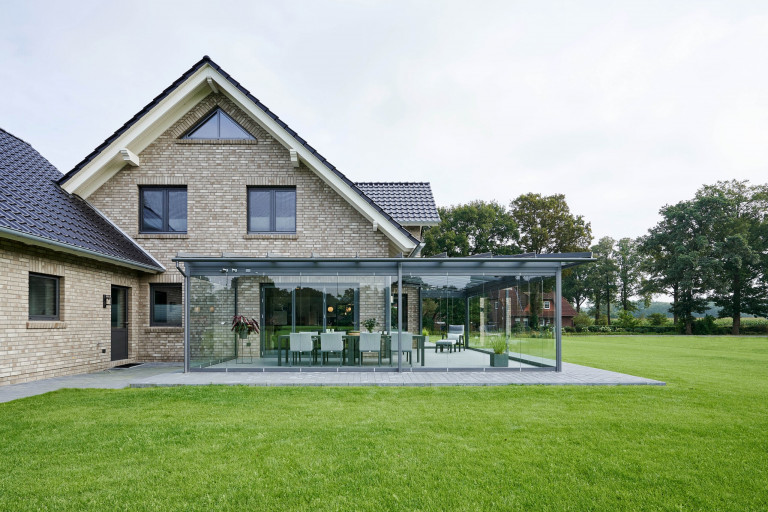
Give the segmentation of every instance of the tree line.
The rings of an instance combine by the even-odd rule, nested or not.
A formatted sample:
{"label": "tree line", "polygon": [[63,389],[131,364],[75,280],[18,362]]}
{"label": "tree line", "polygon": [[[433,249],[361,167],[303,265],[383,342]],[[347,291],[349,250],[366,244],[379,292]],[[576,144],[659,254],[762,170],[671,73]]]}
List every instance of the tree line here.
{"label": "tree line", "polygon": [[628,316],[643,300],[647,305],[655,294],[672,296],[671,312],[675,323],[685,334],[691,334],[695,314],[703,313],[711,301],[721,308],[721,316],[733,317],[733,334],[739,334],[741,315],[768,316],[768,185],[750,185],[748,181],[731,180],[701,187],[691,199],[660,208],[661,221],[637,239],[603,237],[594,244],[590,224],[582,216],[571,213],[564,195],[523,194],[505,205],[495,201],[472,201],[466,204],[439,209],[442,223],[425,229],[423,256],[433,256],[443,253],[452,258],[489,253],[501,255],[528,253],[592,252],[596,262],[564,271],[563,294],[579,312],[587,305],[596,323],[610,324],[613,311]]}

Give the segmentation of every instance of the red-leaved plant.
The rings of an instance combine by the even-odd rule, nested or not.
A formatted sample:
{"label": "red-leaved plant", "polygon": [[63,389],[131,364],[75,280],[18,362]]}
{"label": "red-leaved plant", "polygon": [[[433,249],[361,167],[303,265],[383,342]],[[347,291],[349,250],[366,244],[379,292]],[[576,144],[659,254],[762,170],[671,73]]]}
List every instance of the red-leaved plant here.
{"label": "red-leaved plant", "polygon": [[256,333],[257,335],[260,331],[260,327],[258,322],[256,319],[247,317],[242,315],[237,315],[233,317],[232,327],[231,330],[243,337],[245,337],[249,334]]}

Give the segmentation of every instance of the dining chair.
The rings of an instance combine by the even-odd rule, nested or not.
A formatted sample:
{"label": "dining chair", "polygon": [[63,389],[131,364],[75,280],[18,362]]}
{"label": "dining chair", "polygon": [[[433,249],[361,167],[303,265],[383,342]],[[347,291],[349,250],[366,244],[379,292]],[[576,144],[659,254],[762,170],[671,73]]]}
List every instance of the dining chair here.
{"label": "dining chair", "polygon": [[[412,364],[413,340],[413,334],[408,332],[400,332],[401,344],[401,350],[403,353],[407,353],[407,361]],[[390,360],[392,360],[394,356],[398,351],[398,332],[393,332],[391,337]]]}
{"label": "dining chair", "polygon": [[313,346],[312,335],[309,333],[304,332],[300,333],[290,333],[289,346],[289,359],[291,367],[298,357],[298,362],[301,363],[301,354],[305,352],[309,354],[309,365],[312,366],[312,357],[314,348]]}
{"label": "dining chair", "polygon": [[362,366],[363,353],[366,352],[372,353],[374,352],[378,354],[378,364],[381,365],[381,341],[382,337],[381,333],[361,333],[359,341],[360,365]]}
{"label": "dining chair", "polygon": [[321,343],[320,349],[321,355],[321,363],[324,364],[327,358],[329,361],[330,354],[338,352],[339,356],[339,366],[341,366],[343,359],[344,346],[342,334],[341,332],[336,332],[332,333],[320,333]]}

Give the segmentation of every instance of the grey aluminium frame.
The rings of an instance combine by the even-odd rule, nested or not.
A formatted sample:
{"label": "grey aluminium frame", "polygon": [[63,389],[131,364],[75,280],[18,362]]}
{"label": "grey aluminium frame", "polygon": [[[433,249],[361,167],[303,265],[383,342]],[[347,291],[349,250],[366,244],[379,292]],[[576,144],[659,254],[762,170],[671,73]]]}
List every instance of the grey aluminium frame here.
{"label": "grey aluminium frame", "polygon": [[[241,257],[229,254],[225,257],[212,257],[181,254],[173,259],[180,271],[179,262],[184,264],[183,274],[186,278],[184,315],[185,349],[185,371],[189,371],[189,328],[188,323],[190,303],[189,292],[191,275],[218,275],[231,272],[254,276],[263,275],[282,275],[317,276],[333,274],[344,275],[397,275],[398,289],[398,332],[402,332],[402,306],[403,274],[408,271],[411,275],[466,275],[487,276],[494,279],[500,276],[547,276],[555,278],[555,324],[556,362],[555,371],[562,371],[562,269],[594,261],[590,252],[546,255],[522,255],[507,257],[486,258],[480,257],[458,258],[265,258]],[[397,371],[402,371],[402,338],[398,336],[398,362]],[[485,371],[485,368],[462,368],[468,371]],[[408,371],[418,370],[414,367]]]}

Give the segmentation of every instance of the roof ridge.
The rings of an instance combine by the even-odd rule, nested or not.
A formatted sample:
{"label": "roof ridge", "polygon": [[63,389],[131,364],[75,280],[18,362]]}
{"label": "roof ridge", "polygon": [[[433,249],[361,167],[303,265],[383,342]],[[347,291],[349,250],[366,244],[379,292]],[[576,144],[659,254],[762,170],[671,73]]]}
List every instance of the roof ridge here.
{"label": "roof ridge", "polygon": [[431,182],[423,181],[376,181],[368,182],[362,181],[364,182],[354,182],[357,184],[418,184],[431,185]]}

